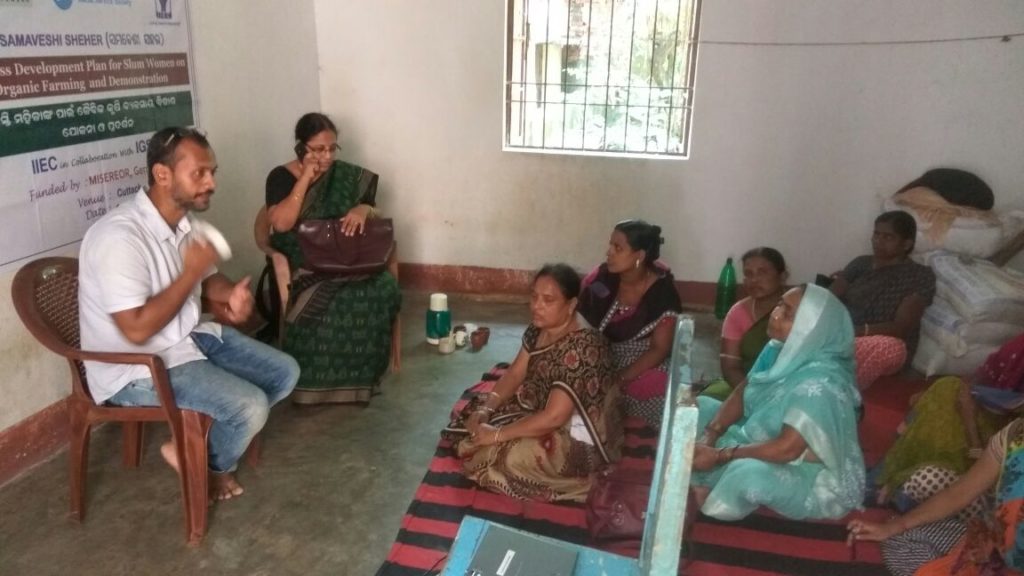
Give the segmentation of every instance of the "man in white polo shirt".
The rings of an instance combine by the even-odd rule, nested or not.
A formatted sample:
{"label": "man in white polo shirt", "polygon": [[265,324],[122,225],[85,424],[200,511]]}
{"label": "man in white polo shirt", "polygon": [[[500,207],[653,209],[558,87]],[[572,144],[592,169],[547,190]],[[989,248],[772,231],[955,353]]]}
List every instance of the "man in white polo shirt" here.
{"label": "man in white polo shirt", "polygon": [[[99,220],[86,233],[80,252],[80,317],[82,348],[103,351],[156,353],[165,361],[178,407],[208,414],[214,419],[209,436],[209,465],[211,473],[211,498],[222,500],[241,495],[243,490],[235,478],[236,463],[266,421],[270,407],[288,395],[296,384],[300,369],[292,357],[216,322],[200,322],[202,299],[216,316],[228,323],[240,323],[249,317],[254,303],[248,276],[236,284],[216,270],[217,251],[193,233],[189,212],[207,210],[215,187],[216,158],[204,134],[190,128],[166,128],[156,133],[149,142],[147,157],[150,187]],[[147,367],[86,362],[90,392],[97,403],[131,406],[155,406],[160,404]],[[162,455],[177,471],[178,465],[171,443],[161,446]]]}

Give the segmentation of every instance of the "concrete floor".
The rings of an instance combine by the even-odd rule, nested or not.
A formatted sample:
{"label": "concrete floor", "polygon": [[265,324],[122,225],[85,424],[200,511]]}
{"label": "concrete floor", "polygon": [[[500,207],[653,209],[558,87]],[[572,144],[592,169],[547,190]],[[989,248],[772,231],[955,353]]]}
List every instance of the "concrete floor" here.
{"label": "concrete floor", "polygon": [[[452,297],[453,322],[471,322],[492,327],[490,343],[477,354],[464,349],[445,357],[423,341],[426,295],[407,294],[402,308],[403,362],[401,373],[386,376],[381,393],[368,407],[340,406],[298,407],[286,402],[275,408],[265,429],[262,460],[258,468],[241,467],[239,478],[247,490],[241,498],[213,506],[208,535],[199,548],[185,546],[181,498],[175,476],[159,457],[158,446],[167,436],[166,427],[149,426],[143,466],[132,471],[120,467],[120,427],[108,425],[93,432],[88,480],[87,517],[80,525],[68,519],[67,456],[64,452],[0,488],[0,575],[159,575],[188,574],[291,575],[371,576],[385,559],[405,511],[433,453],[451,404],[492,365],[513,359],[529,314],[525,303],[482,302]],[[709,314],[696,314],[698,341],[693,358],[694,376],[718,374],[717,339],[718,323]]]}

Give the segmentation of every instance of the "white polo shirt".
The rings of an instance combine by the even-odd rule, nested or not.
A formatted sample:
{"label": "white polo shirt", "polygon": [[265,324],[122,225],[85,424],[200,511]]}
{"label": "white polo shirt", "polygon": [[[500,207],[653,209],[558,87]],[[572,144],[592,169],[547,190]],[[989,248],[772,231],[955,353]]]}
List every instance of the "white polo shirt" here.
{"label": "white polo shirt", "polygon": [[[134,201],[124,202],[90,227],[81,243],[79,279],[79,310],[82,350],[159,354],[168,368],[205,358],[189,336],[194,331],[221,336],[220,324],[201,321],[201,287],[198,283],[177,314],[158,332],[142,345],[132,344],[115,324],[111,314],[143,306],[148,299],[163,291],[181,274],[183,267],[182,253],[192,229],[190,217],[183,218],[173,231],[141,187]],[[104,402],[133,380],[151,377],[148,366],[99,363],[88,361],[86,365],[89,388],[96,404]],[[205,276],[217,272],[214,267]]]}

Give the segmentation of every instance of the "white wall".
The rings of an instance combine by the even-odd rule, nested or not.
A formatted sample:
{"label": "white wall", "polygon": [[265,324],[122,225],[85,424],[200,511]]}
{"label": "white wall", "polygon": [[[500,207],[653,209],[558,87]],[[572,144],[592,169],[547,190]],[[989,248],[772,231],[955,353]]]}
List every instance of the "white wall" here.
{"label": "white wall", "polygon": [[[613,222],[628,217],[646,217],[667,229],[664,255],[682,279],[714,281],[724,257],[763,243],[780,248],[792,263],[796,279],[813,278],[813,272],[835,270],[856,254],[866,252],[878,193],[891,192],[932,166],[947,165],[976,171],[995,189],[998,205],[1024,205],[1024,179],[1020,160],[1024,145],[1024,41],[849,47],[759,47],[707,45],[700,46],[691,159],[685,161],[613,159],[501,152],[504,4],[501,0],[316,0],[323,108],[341,122],[343,156],[381,173],[381,205],[398,219],[402,261],[526,268],[557,258],[587,268],[600,260]],[[906,40],[1010,33],[1024,30],[1024,3],[1017,0],[789,0],[703,0],[702,40],[787,42]]]}
{"label": "white wall", "polygon": [[[272,167],[289,158],[294,122],[302,112],[320,109],[313,3],[307,0],[191,1],[192,30],[201,127],[206,130],[216,151],[220,166],[213,208],[204,216],[225,232],[237,256],[223,268],[230,274],[259,273],[263,260],[252,240],[252,220],[263,201],[265,176]],[[37,344],[18,321],[9,297],[13,272],[0,276],[0,387],[0,431],[65,397],[69,391],[69,375],[66,363]],[[77,256],[76,249],[66,255]]]}
{"label": "white wall", "polygon": [[265,177],[273,167],[293,158],[293,131],[296,120],[305,112],[320,110],[320,98],[314,5],[311,0],[219,0],[215,2],[192,0],[194,46],[199,92],[200,123],[210,139],[218,159],[217,188],[210,211],[203,215],[225,233],[234,250],[234,259],[222,266],[223,271],[237,278],[245,274],[258,274],[263,266],[263,256],[253,242],[252,226],[256,213],[265,202]]}
{"label": "white wall", "polygon": [[[251,220],[262,202],[264,177],[270,168],[290,157],[292,125],[301,113],[321,107],[340,121],[344,156],[382,173],[381,205],[399,219],[403,261],[527,268],[558,258],[583,267],[600,261],[610,226],[620,218],[645,217],[666,227],[665,257],[685,280],[714,280],[723,257],[766,242],[785,251],[799,280],[839,266],[866,247],[876,194],[891,191],[932,165],[953,165],[976,171],[995,188],[998,205],[1024,205],[1024,175],[1020,170],[1024,120],[1024,41],[872,47],[776,48],[703,45],[699,57],[692,159],[683,162],[501,153],[503,4],[500,0],[307,0],[193,1],[192,10],[201,125],[208,131],[220,161],[219,188],[207,218],[224,230],[239,256],[223,268],[230,274],[257,273],[262,261],[251,241]],[[915,39],[995,34],[1024,30],[1024,3],[1017,0],[789,0],[704,0],[703,40],[810,41]],[[10,302],[10,273],[0,278],[0,431],[51,404],[67,394],[67,366],[37,345],[19,324]]]}

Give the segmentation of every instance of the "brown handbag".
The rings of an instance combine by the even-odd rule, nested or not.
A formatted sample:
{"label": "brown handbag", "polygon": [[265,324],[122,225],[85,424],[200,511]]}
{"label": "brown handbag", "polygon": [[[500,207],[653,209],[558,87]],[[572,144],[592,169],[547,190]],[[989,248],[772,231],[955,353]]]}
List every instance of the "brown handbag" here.
{"label": "brown handbag", "polygon": [[586,502],[586,516],[589,534],[594,541],[613,540],[640,540],[643,535],[645,518],[651,487],[651,472],[619,467],[614,467],[597,474]]}
{"label": "brown handbag", "polygon": [[297,228],[297,236],[303,256],[303,268],[317,272],[340,276],[375,274],[384,270],[394,248],[393,222],[390,218],[378,219],[366,219],[362,233],[351,236],[342,234],[340,218],[333,219],[314,219],[301,221]]}

